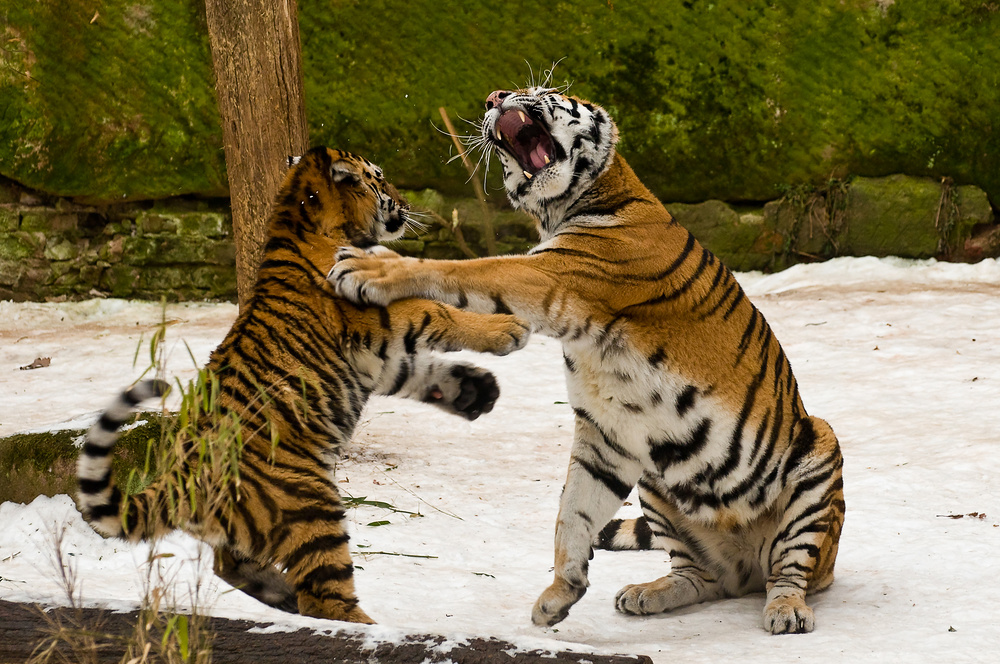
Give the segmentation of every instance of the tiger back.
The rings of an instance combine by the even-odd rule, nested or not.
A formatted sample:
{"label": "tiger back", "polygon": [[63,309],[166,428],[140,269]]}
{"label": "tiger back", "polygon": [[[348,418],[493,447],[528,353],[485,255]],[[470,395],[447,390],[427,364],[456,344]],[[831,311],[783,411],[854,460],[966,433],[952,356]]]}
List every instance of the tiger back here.
{"label": "tiger back", "polygon": [[412,300],[385,307],[355,305],[337,296],[327,279],[337,247],[348,244],[365,247],[401,236],[409,220],[408,206],[373,163],[346,152],[317,147],[292,162],[270,215],[267,241],[251,298],[185,397],[167,457],[169,463],[147,489],[125,498],[111,480],[110,456],[119,428],[139,401],[161,395],[168,386],[162,381],[145,381],[124,392],[89,431],[78,465],[79,503],[84,516],[98,532],[134,540],[152,538],[181,527],[216,549],[216,573],[267,604],[306,615],[356,622],[371,622],[356,598],[343,509],[332,472],[371,394],[397,395],[430,403],[469,420],[489,411],[500,394],[493,374],[470,363],[448,361],[430,352],[466,349],[503,355],[521,347],[527,340],[528,328],[511,315],[485,316],[428,301]]}
{"label": "tiger back", "polygon": [[[815,618],[804,597],[830,585],[844,514],[841,452],[830,425],[806,413],[788,359],[764,318],[723,263],[674,220],[616,151],[617,129],[604,108],[546,87],[494,92],[487,98],[481,143],[499,157],[510,203],[535,217],[542,242],[525,255],[461,261],[427,261],[345,249],[330,276],[340,293],[354,301],[384,304],[408,297],[426,297],[481,312],[511,312],[532,324],[534,330],[561,340],[570,402],[575,412],[574,442],[556,524],[554,582],[542,593],[531,612],[534,623],[550,626],[562,620],[586,591],[591,544],[625,548],[656,544],[671,553],[671,573],[651,582],[625,586],[615,597],[615,607],[625,614],[653,614],[704,601],[765,590],[764,627],[772,633],[812,631]],[[636,484],[645,517],[630,523],[608,522]]]}

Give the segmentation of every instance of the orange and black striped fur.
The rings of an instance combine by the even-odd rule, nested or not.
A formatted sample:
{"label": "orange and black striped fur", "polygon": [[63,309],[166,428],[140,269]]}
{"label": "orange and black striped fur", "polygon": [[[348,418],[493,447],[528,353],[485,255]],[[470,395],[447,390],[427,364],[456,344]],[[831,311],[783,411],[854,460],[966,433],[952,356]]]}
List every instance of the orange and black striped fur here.
{"label": "orange and black striped fur", "polygon": [[[110,456],[119,428],[137,402],[164,392],[164,382],[144,381],[123,394],[90,430],[79,463],[79,502],[85,518],[101,533],[138,540],[182,528],[216,547],[218,575],[267,603],[307,615],[357,622],[371,622],[355,596],[344,509],[331,473],[342,447],[348,443],[370,394],[396,395],[425,401],[471,420],[490,410],[500,393],[493,374],[471,364],[447,361],[428,352],[466,349],[503,355],[524,345],[529,328],[511,315],[492,316],[467,312],[432,301],[408,300],[385,307],[357,306],[337,296],[326,278],[338,247],[347,244],[366,247],[401,236],[408,221],[408,206],[373,163],[349,153],[317,147],[291,163],[270,217],[269,234],[253,295],[205,368],[208,381],[217,381],[217,406],[176,435],[176,464],[146,490],[125,498],[111,481]],[[234,421],[239,433],[226,433],[238,456],[237,481],[219,484],[233,468],[206,467],[197,450],[203,441],[217,441]],[[231,459],[234,449],[222,449],[210,462]]]}
{"label": "orange and black striped fur", "polygon": [[[547,626],[561,621],[585,592],[592,543],[625,549],[636,545],[634,533],[671,552],[671,573],[655,581],[624,587],[616,597],[617,610],[629,614],[652,614],[707,600],[765,590],[764,627],[774,633],[811,631],[815,618],[804,597],[830,585],[844,513],[841,452],[829,424],[805,412],[789,362],[762,314],[753,306],[729,270],[673,219],[615,150],[617,131],[609,115],[596,105],[543,88],[491,93],[482,127],[482,143],[499,156],[510,202],[536,217],[542,242],[526,255],[459,261],[431,261],[367,254],[363,250],[345,249],[331,275],[340,293],[356,301],[384,304],[408,297],[427,297],[479,312],[511,312],[531,323],[534,330],[561,340],[570,401],[576,413],[575,438],[556,527],[554,583],[542,593],[533,610],[533,622]],[[645,516],[635,523],[606,525],[636,484]]]}

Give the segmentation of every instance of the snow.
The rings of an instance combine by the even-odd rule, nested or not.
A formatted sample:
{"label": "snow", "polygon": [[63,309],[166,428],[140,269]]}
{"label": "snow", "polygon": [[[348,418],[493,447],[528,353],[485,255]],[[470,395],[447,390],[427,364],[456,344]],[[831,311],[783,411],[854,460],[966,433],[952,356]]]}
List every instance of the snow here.
{"label": "snow", "polygon": [[[490,635],[530,648],[645,654],[657,661],[714,662],[725,656],[743,662],[804,661],[994,662],[1000,642],[1000,266],[995,259],[972,265],[866,258],[802,265],[774,275],[740,274],[749,294],[768,319],[792,361],[808,411],[831,422],[844,448],[847,515],[833,588],[808,598],[817,615],[817,630],[810,635],[770,636],[761,628],[762,594],[698,605],[660,616],[639,618],[618,615],[611,604],[620,586],[660,577],[669,569],[665,552],[598,552],[591,564],[591,587],[564,622],[548,629],[534,627],[528,617],[537,594],[551,581],[552,531],[573,431],[557,341],[536,336],[524,351],[502,358],[474,356],[499,376],[502,394],[494,412],[470,424],[419,403],[374,399],[338,474],[343,493],[391,504],[421,516],[368,507],[351,511],[358,590],[364,608],[380,625],[349,628],[383,640],[411,633],[441,633],[453,639]],[[165,310],[158,304],[98,300],[64,304],[0,304],[0,434],[86,425],[100,408],[148,366],[147,342]],[[66,559],[76,566],[86,605],[132,608],[142,596],[148,548],[100,538],[80,519],[70,498],[59,496],[0,507],[0,599],[54,604],[66,602],[51,564],[54,533],[63,530]],[[158,544],[160,576],[176,590],[179,603],[199,583],[198,605],[216,615],[328,630],[341,625],[285,614],[256,603],[212,577],[205,548],[181,533]],[[226,332],[237,312],[231,304],[167,305],[169,371],[188,378]],[[18,371],[38,356],[53,358],[50,368]]]}

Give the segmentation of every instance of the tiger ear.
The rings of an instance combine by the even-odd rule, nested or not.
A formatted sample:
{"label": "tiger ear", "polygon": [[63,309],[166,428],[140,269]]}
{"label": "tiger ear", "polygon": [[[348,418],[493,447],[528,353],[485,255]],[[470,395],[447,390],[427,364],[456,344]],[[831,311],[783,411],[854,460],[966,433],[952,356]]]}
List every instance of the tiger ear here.
{"label": "tiger ear", "polygon": [[292,167],[298,165],[302,158],[301,156],[287,156],[287,166]]}
{"label": "tiger ear", "polygon": [[357,166],[353,162],[346,160],[337,160],[332,163],[331,168],[331,174],[332,178],[335,183],[351,185],[357,184],[361,182],[361,174]]}

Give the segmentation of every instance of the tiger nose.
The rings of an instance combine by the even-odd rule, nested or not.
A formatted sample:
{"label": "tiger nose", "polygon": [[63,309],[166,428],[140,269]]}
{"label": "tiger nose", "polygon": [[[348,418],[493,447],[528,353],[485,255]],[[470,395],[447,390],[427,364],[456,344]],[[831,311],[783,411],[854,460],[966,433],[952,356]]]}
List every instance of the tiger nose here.
{"label": "tiger nose", "polygon": [[499,108],[503,100],[512,93],[508,91],[498,90],[491,93],[487,98],[485,105],[487,111],[491,110],[494,108]]}

